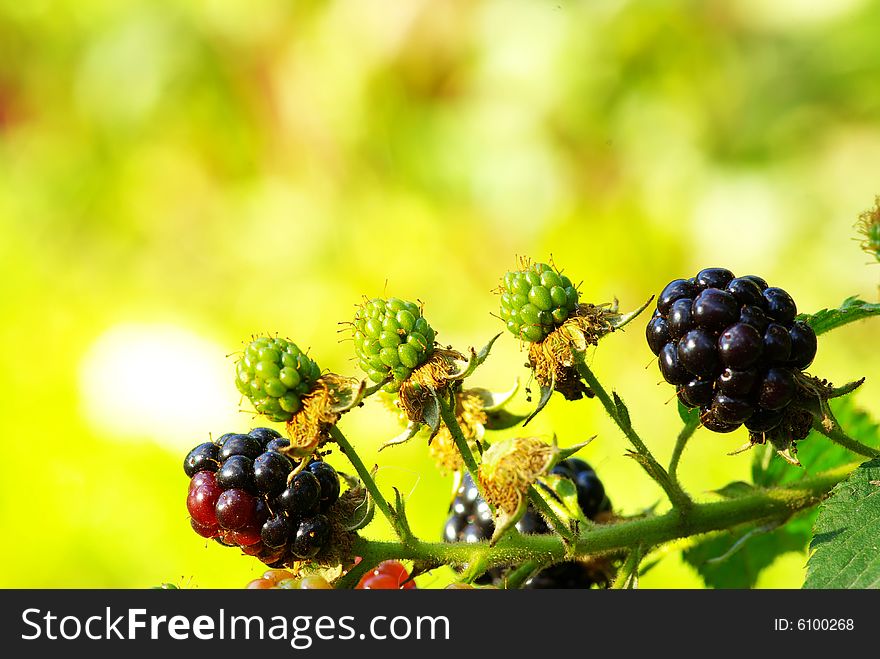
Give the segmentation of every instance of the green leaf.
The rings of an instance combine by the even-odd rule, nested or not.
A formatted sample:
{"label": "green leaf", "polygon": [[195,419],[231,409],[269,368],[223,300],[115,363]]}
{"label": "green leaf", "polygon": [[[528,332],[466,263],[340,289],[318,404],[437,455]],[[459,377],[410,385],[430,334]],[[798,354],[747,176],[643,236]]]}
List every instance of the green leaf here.
{"label": "green leaf", "polygon": [[880,588],[880,458],[863,464],[832,490],[831,497],[822,504],[815,524],[807,575],[804,588],[828,589],[853,589]]}
{"label": "green leaf", "polygon": [[685,424],[697,422],[699,421],[699,408],[689,408],[682,404],[679,400],[677,405],[678,409],[678,412],[681,419]]}
{"label": "green leaf", "polygon": [[431,430],[430,438],[433,439],[439,431],[441,420],[439,404],[436,393],[432,390],[423,407],[423,418],[424,422]]}
{"label": "green leaf", "polygon": [[751,526],[733,531],[716,534],[696,544],[683,553],[684,560],[696,569],[708,587],[720,589],[742,589],[754,587],[762,570],[768,567],[782,554],[805,551],[810,538],[810,527],[812,516],[791,520],[786,526],[771,528]]}
{"label": "green leaf", "polygon": [[[831,441],[816,431],[812,431],[806,438],[797,443],[797,456],[804,468],[800,469],[790,466],[781,458],[777,456],[774,448],[768,445],[755,447],[752,469],[753,482],[757,485],[767,487],[792,483],[806,476],[854,462],[855,457],[850,451]],[[841,426],[851,437],[868,446],[880,448],[880,429],[867,413],[857,408],[849,396],[831,401],[830,406]]]}
{"label": "green leaf", "polygon": [[550,386],[541,386],[540,391],[540,399],[537,406],[527,417],[523,423],[524,428],[548,403],[555,389],[555,382],[551,382]]}
{"label": "green leaf", "polygon": [[488,430],[501,430],[511,428],[517,425],[525,419],[527,415],[521,415],[512,413],[504,409],[495,411],[487,412],[487,420],[484,427]]}
{"label": "green leaf", "polygon": [[617,414],[618,420],[622,429],[628,430],[632,429],[630,415],[627,407],[623,401],[616,392],[612,392],[613,399]]}
{"label": "green leaf", "polygon": [[876,315],[880,315],[880,304],[869,303],[854,296],[848,298],[836,309],[823,309],[811,315],[803,314],[799,315],[798,319],[807,322],[817,335],[827,332],[847,324]]}
{"label": "green leaf", "polygon": [[538,494],[558,516],[565,520],[577,520],[586,524],[588,523],[579,505],[577,487],[572,481],[556,474],[548,474],[540,478],[540,486],[534,488]]}
{"label": "green leaf", "polygon": [[734,481],[713,492],[726,499],[733,499],[754,494],[757,488],[753,485],[742,481]]}

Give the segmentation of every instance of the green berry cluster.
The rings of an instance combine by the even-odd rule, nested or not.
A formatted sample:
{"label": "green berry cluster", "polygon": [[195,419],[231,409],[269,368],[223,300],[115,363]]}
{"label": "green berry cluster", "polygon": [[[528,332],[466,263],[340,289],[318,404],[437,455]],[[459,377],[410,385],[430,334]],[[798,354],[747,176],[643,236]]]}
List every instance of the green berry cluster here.
{"label": "green berry cluster", "polygon": [[540,342],[558,326],[562,324],[578,307],[578,292],[568,277],[559,273],[550,265],[543,263],[533,263],[520,270],[507,272],[504,276],[501,288],[501,317],[505,322],[508,330],[524,341],[535,343]]}
{"label": "green berry cluster", "polygon": [[301,407],[301,397],[310,391],[321,374],[319,366],[292,342],[282,338],[258,337],[249,344],[236,365],[236,385],[239,391],[250,400],[258,412],[277,422],[288,422]]}
{"label": "green berry cluster", "polygon": [[394,392],[409,377],[413,370],[425,362],[433,351],[435,332],[422,315],[420,307],[415,303],[394,298],[383,300],[378,298],[369,301],[359,308],[354,319],[354,344],[360,367],[373,382],[379,383],[391,375],[394,381],[385,386],[385,391]]}

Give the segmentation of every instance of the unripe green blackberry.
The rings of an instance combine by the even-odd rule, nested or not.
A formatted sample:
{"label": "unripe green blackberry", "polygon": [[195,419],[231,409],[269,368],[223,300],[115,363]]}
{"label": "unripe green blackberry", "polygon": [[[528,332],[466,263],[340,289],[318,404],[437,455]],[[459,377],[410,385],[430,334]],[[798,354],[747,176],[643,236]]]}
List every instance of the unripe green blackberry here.
{"label": "unripe green blackberry", "polygon": [[552,266],[545,263],[523,263],[522,270],[506,272],[500,289],[501,299],[501,317],[505,322],[508,330],[521,339],[531,343],[539,343],[556,328],[568,319],[578,306],[578,292],[568,277],[557,272]]}
{"label": "unripe green blackberry", "polygon": [[436,332],[427,323],[418,304],[394,298],[383,300],[378,298],[369,301],[359,308],[354,319],[354,345],[360,367],[373,382],[379,383],[391,375],[394,381],[384,387],[388,391],[397,391],[401,383],[409,377],[413,370],[424,363],[433,351]]}
{"label": "unripe green blackberry", "polygon": [[236,365],[236,385],[239,391],[251,401],[256,411],[277,422],[288,422],[300,409],[302,397],[310,391],[321,374],[319,366],[292,342],[282,338],[258,337],[249,344]]}

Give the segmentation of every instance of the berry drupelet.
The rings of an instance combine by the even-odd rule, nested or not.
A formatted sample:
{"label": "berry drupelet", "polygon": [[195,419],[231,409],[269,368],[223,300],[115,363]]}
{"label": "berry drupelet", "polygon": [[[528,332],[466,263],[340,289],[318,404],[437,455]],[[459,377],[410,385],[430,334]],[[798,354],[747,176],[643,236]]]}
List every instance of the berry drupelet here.
{"label": "berry drupelet", "polygon": [[737,277],[725,268],[706,268],[690,279],[677,279],[669,283],[658,296],[657,308],[646,329],[647,344],[657,357],[661,374],[666,381],[676,386],[679,400],[687,407],[700,409],[700,418],[705,427],[716,432],[731,432],[744,424],[752,433],[766,433],[778,426],[797,391],[796,375],[812,363],[817,349],[816,335],[808,324],[796,319],[797,307],[791,296],[783,289],[769,286],[765,280],[755,275]]}
{"label": "berry drupelet", "polygon": [[225,434],[214,442],[207,442],[194,447],[184,459],[184,471],[190,480],[187,504],[193,530],[204,538],[212,538],[227,546],[238,546],[245,554],[256,556],[266,564],[283,565],[291,561],[314,558],[326,545],[331,534],[331,523],[326,515],[340,496],[340,482],[337,472],[324,461],[311,461],[291,479],[291,474],[298,464],[279,451],[290,443],[271,428],[257,428],[246,434]]}

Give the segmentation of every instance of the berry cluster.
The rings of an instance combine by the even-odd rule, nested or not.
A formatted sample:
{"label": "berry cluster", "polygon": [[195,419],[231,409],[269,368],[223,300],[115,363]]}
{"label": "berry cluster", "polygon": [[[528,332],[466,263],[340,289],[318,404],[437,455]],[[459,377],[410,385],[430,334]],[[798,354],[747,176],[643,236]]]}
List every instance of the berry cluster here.
{"label": "berry cluster", "polygon": [[507,329],[522,340],[533,343],[540,342],[558,326],[562,324],[578,307],[578,292],[568,277],[557,272],[549,265],[544,263],[534,263],[521,270],[508,272],[504,275],[501,289],[501,318],[506,323]]}
{"label": "berry cluster", "polygon": [[420,307],[415,303],[394,298],[388,300],[376,299],[371,300],[358,309],[354,321],[354,346],[360,367],[374,383],[382,382],[390,375],[394,380],[384,388],[390,392],[396,391],[402,382],[408,379],[413,370],[425,362],[433,350],[436,334],[422,314]]}
{"label": "berry cluster", "polygon": [[702,425],[715,432],[731,432],[744,424],[753,433],[764,433],[778,427],[797,390],[796,374],[810,365],[816,355],[817,343],[815,332],[805,323],[796,319],[796,303],[784,289],[769,286],[762,278],[752,275],[738,277],[722,267],[701,270],[694,278],[674,280],[667,285],[658,298],[657,309],[647,326],[647,342],[659,361],[660,371],[665,380],[678,388],[678,398],[686,407],[700,408]]}
{"label": "berry cluster", "polygon": [[355,589],[375,590],[384,589],[398,590],[417,588],[415,582],[411,579],[406,567],[397,560],[387,560],[382,562],[362,577]]}
{"label": "berry cluster", "polygon": [[308,559],[317,555],[329,540],[332,525],[325,514],[339,498],[340,482],[336,471],[326,462],[313,460],[291,478],[292,471],[300,465],[279,452],[290,443],[273,430],[258,427],[246,434],[225,434],[214,442],[205,442],[191,449],[184,462],[184,470],[190,481],[187,502],[192,528],[201,536],[215,539],[223,545],[240,547],[245,554],[255,556],[268,565],[282,565],[292,560]]}
{"label": "berry cluster", "polygon": [[[448,542],[463,542],[470,543],[488,540],[494,532],[494,523],[491,511],[469,474],[465,474],[450,507],[450,513],[443,530],[443,541]],[[569,458],[556,465],[550,472],[570,479],[576,484],[579,505],[585,517],[592,519],[611,510],[611,503],[599,478],[589,464],[577,458]],[[544,569],[525,583],[524,588],[588,588],[596,582],[580,563],[564,562]],[[544,520],[530,505],[526,512],[516,525],[516,529],[522,534],[548,534],[552,532]],[[502,583],[503,569],[493,568],[477,579],[476,583],[498,585]]]}
{"label": "berry cluster", "polygon": [[309,392],[321,373],[319,366],[293,343],[282,338],[258,337],[248,345],[236,365],[236,388],[250,400],[258,412],[277,422],[288,422],[301,407],[303,396]]}

